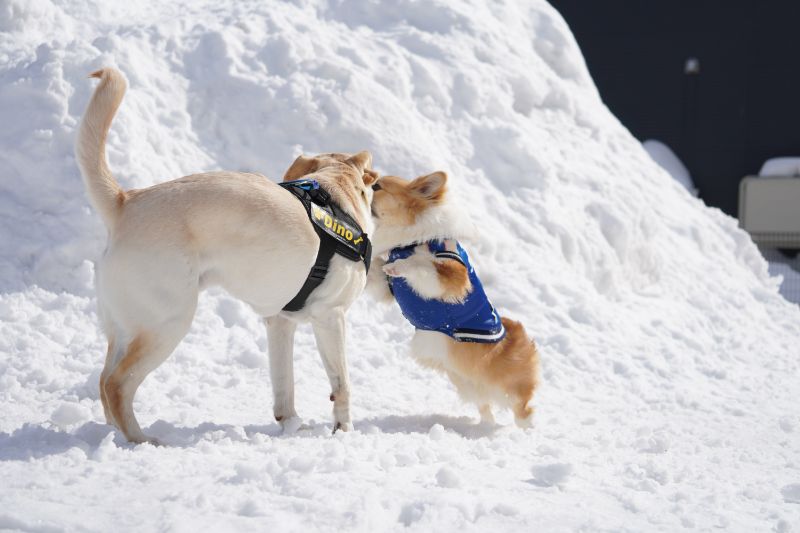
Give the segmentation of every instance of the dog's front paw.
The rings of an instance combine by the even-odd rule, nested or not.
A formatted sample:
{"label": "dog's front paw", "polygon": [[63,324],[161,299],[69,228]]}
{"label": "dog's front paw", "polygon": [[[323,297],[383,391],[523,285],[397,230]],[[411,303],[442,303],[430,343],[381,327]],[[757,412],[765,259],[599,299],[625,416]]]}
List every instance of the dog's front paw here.
{"label": "dog's front paw", "polygon": [[383,271],[387,276],[394,277],[403,277],[403,265],[402,260],[398,260],[391,263],[388,263],[383,266]]}
{"label": "dog's front paw", "polygon": [[298,416],[293,416],[280,420],[279,422],[285,435],[290,435],[294,434],[303,427],[302,419]]}
{"label": "dog's front paw", "polygon": [[353,426],[352,422],[335,422],[332,434],[334,434],[338,431],[349,432],[353,430]]}
{"label": "dog's front paw", "polygon": [[349,409],[349,394],[340,392],[331,398],[335,398],[334,409],[334,422],[332,434],[334,434],[338,431],[347,432],[352,431],[353,427]]}
{"label": "dog's front paw", "polygon": [[129,442],[138,445],[144,444],[148,444],[155,447],[162,447],[166,445],[163,442],[157,438],[144,435],[140,437],[129,439]]}

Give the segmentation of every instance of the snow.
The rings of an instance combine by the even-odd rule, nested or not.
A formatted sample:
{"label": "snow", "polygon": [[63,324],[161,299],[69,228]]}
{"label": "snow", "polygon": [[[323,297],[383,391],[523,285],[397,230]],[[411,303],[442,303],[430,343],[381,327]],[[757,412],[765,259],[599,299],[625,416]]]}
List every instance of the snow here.
{"label": "snow", "polygon": [[796,304],[800,304],[800,256],[796,255],[792,256],[788,256],[777,249],[765,247],[758,247],[768,262],[768,270],[771,276],[780,276],[781,280],[779,291],[787,300]]}
{"label": "snow", "polygon": [[687,168],[669,146],[662,142],[654,139],[649,139],[642,142],[642,146],[654,161],[665,170],[691,193],[697,197],[698,192]]}
{"label": "snow", "polygon": [[567,480],[573,469],[572,465],[568,463],[555,463],[536,466],[532,468],[533,479],[529,482],[544,487],[549,487],[557,485],[561,485]]}
{"label": "snow", "polygon": [[762,177],[777,177],[800,176],[800,157],[779,157],[768,159],[762,166],[758,175]]}
{"label": "snow", "polygon": [[781,489],[781,491],[786,501],[792,503],[800,503],[800,484],[792,484],[786,486]]}
{"label": "snow", "polygon": [[[800,416],[798,412],[800,309],[782,299],[764,259],[734,219],[704,205],[668,176],[602,104],[567,24],[543,0],[490,5],[444,1],[298,0],[294,2],[127,2],[6,0],[0,6],[0,333],[0,528],[29,531],[258,530],[576,531],[797,530],[800,523]],[[509,413],[499,413],[499,426],[484,426],[443,377],[415,365],[405,352],[412,331],[397,310],[363,298],[350,310],[348,339],[355,432],[331,434],[328,383],[308,328],[301,328],[295,349],[298,410],[309,428],[284,436],[272,417],[265,333],[255,314],[217,289],[203,295],[192,329],[168,361],[144,382],[134,405],[144,428],[170,446],[130,445],[104,423],[96,386],[106,347],[97,326],[92,261],[102,253],[105,229],[87,202],[71,150],[76,127],[93,87],[86,74],[103,65],[118,66],[131,86],[109,136],[109,165],[126,188],[141,187],[192,172],[218,168],[256,170],[276,180],[299,152],[371,150],[379,171],[411,177],[442,168],[450,174],[452,199],[467,208],[478,230],[467,246],[490,296],[501,312],[523,321],[540,345],[544,369],[534,429],[516,429]]]}

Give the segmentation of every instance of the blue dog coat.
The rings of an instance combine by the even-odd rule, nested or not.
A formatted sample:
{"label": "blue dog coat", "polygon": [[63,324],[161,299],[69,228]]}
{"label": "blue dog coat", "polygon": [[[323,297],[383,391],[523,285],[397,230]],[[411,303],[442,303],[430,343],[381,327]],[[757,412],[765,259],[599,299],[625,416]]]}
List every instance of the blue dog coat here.
{"label": "blue dog coat", "polygon": [[[446,250],[444,242],[435,240],[426,243],[428,248],[436,257],[459,261],[467,268],[472,290],[461,303],[449,303],[436,299],[426,299],[417,295],[403,277],[389,277],[389,284],[404,316],[418,329],[442,332],[458,341],[489,343],[498,342],[504,338],[505,331],[499,316],[487,297],[480,281],[470,263],[466,252],[457,242],[457,252]],[[389,263],[410,257],[418,244],[395,248],[390,251]]]}

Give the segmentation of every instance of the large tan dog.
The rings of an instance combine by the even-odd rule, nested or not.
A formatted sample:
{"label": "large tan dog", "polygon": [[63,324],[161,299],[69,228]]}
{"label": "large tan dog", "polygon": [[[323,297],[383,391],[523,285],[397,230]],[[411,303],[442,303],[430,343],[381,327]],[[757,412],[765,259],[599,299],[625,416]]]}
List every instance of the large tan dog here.
{"label": "large tan dog", "polygon": [[[349,405],[350,387],[345,355],[345,312],[362,291],[366,281],[365,265],[334,255],[325,281],[311,293],[303,309],[294,313],[281,310],[298,292],[315,261],[320,241],[301,202],[286,190],[258,174],[221,171],[192,175],[139,190],[123,191],[112,175],[105,159],[105,142],[110,125],[127,88],[122,73],[108,67],[90,75],[100,79],[82,122],[75,150],[90,200],[108,228],[108,244],[97,270],[98,303],[102,326],[108,338],[108,351],[100,382],[100,393],[107,421],[117,426],[131,442],[155,441],[143,433],[133,411],[133,397],[145,377],[168,357],[191,326],[200,289],[216,284],[250,305],[266,321],[275,417],[287,431],[300,425],[294,405],[292,348],[296,321],[310,321],[330,381],[334,406],[334,430],[352,428]],[[286,180],[311,173],[337,204],[367,232],[371,233],[370,201],[375,174],[370,171],[371,157],[367,151],[356,154],[328,154],[312,158],[299,157],[287,172]]]}

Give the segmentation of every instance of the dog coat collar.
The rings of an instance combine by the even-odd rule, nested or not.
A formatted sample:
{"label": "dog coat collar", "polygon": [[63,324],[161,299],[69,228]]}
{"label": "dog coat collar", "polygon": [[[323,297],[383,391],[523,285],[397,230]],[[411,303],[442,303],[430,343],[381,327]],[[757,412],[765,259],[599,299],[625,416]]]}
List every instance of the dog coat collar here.
{"label": "dog coat collar", "polygon": [[283,309],[287,311],[298,311],[302,309],[310,293],[323,282],[327,274],[331,258],[336,253],[354,262],[363,261],[367,272],[369,271],[371,256],[371,242],[358,223],[331,200],[330,194],[322,188],[316,179],[302,179],[279,183],[279,185],[289,191],[302,202],[313,226],[320,239],[320,245],[315,262],[304,284],[298,293]]}
{"label": "dog coat collar", "polygon": [[444,241],[433,240],[425,243],[419,243],[392,249],[389,254],[389,263],[412,256],[420,244],[427,245],[429,251],[437,258],[460,261],[467,269],[472,289],[462,303],[448,303],[441,300],[423,298],[414,291],[404,278],[394,277],[388,279],[390,288],[404,315],[417,329],[441,332],[458,341],[465,342],[496,343],[505,338],[505,331],[501,319],[486,295],[480,281],[471,265],[467,254],[460,244],[456,242],[456,251],[446,249]]}

